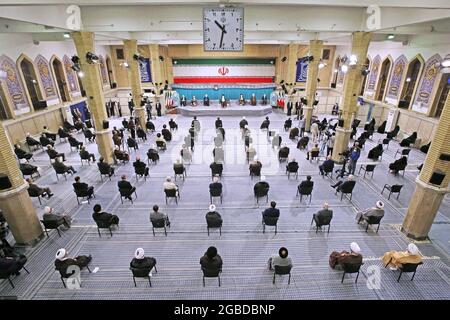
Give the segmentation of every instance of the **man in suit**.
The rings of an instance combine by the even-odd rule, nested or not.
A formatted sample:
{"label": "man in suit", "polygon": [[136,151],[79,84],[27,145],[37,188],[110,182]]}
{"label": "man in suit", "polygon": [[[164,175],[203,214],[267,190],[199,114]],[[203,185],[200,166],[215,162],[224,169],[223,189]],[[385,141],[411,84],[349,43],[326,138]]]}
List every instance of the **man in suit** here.
{"label": "man in suit", "polygon": [[171,118],[169,121],[169,126],[171,130],[178,129],[178,124]]}
{"label": "man in suit", "polygon": [[43,135],[48,138],[53,140],[54,142],[56,139],[57,134],[53,132],[51,132],[45,125],[43,128]]}
{"label": "man in suit", "polygon": [[97,164],[100,171],[101,172],[106,174],[110,174],[109,175],[110,178],[113,174],[114,176],[114,168],[110,165],[108,163],[104,162],[104,158],[102,156],[99,160],[99,161]]}
{"label": "man in suit", "polygon": [[312,179],[310,175],[309,174],[306,178],[306,180],[304,180],[299,184],[298,189],[301,190],[312,188],[313,188],[314,184],[314,182],[310,180]]}
{"label": "man in suit", "polygon": [[267,129],[268,131],[270,123],[269,117],[266,117],[264,121],[262,123],[260,127],[260,129]]}
{"label": "man in suit", "polygon": [[95,156],[94,154],[90,153],[86,150],[85,146],[82,146],[80,152],[79,152],[81,159],[87,159],[88,161],[92,161],[94,163],[96,161]]}
{"label": "man in suit", "polygon": [[274,270],[276,265],[277,266],[285,267],[289,266],[293,266],[292,260],[288,255],[288,250],[284,247],[283,247],[279,249],[279,253],[278,255],[274,255],[270,257],[268,262],[269,268],[269,270]]}
{"label": "man in suit", "polygon": [[74,166],[67,166],[62,162],[58,159],[60,158],[55,158],[55,162],[52,165],[54,169],[62,172],[74,174],[78,172],[72,167]]}
{"label": "man in suit", "polygon": [[32,138],[30,133],[27,133],[26,136],[26,141],[27,145],[31,147],[34,146],[39,146],[41,145],[40,142],[33,138]]}
{"label": "man in suit", "polygon": [[43,146],[47,146],[49,145],[53,147],[54,145],[54,141],[48,138],[43,135],[41,135],[41,137],[39,139],[40,144]]}
{"label": "man in suit", "polygon": [[150,221],[152,222],[156,222],[162,220],[164,220],[167,227],[170,227],[170,222],[167,214],[164,213],[159,211],[159,207],[158,205],[154,205],[153,207],[153,211],[150,214]]}
{"label": "man in suit", "polygon": [[355,220],[359,223],[363,220],[367,220],[371,217],[383,217],[384,215],[384,203],[381,201],[377,201],[374,207],[361,211],[356,214]]}
{"label": "man in suit", "polygon": [[63,153],[59,153],[52,147],[54,146],[48,145],[47,148],[47,153],[50,158],[51,159],[55,159],[59,157],[62,157],[62,160],[65,161],[66,161],[65,154]]}
{"label": "man in suit", "polygon": [[219,194],[223,193],[222,192],[223,187],[222,183],[219,182],[219,177],[217,176],[216,175],[213,179],[213,181],[209,186],[210,193]]}
{"label": "man in suit", "polygon": [[207,225],[217,226],[221,226],[223,221],[220,214],[216,211],[216,206],[213,204],[212,203],[209,207],[209,211],[207,212],[205,217],[207,222]]}
{"label": "man in suit", "polygon": [[160,117],[161,117],[162,113],[161,115],[162,108],[161,103],[158,99],[157,101],[156,104],[155,108],[156,106],[157,116]]}
{"label": "man in suit", "polygon": [[287,116],[291,116],[293,107],[293,103],[292,101],[288,101],[286,106],[287,108]]}
{"label": "man in suit", "polygon": [[27,178],[26,180],[29,186],[28,185],[28,190],[29,194],[35,194],[41,196],[47,196],[48,200],[49,199],[54,195],[48,187],[42,188],[37,185],[33,183],[33,179],[31,178]]}
{"label": "man in suit", "polygon": [[161,133],[164,138],[167,142],[170,142],[172,139],[172,135],[169,129],[167,129],[167,127],[164,123],[163,128],[161,131]]}
{"label": "man in suit", "polygon": [[262,163],[259,161],[257,156],[254,156],[253,160],[254,161],[250,162],[249,167],[250,174],[254,173],[252,174],[260,175],[262,166]]}
{"label": "man in suit", "polygon": [[210,100],[207,94],[205,94],[203,101],[204,106],[210,106]]}
{"label": "man in suit", "polygon": [[75,177],[75,183],[73,183],[73,187],[76,192],[79,192],[87,195],[88,199],[91,199],[94,193],[94,188],[93,186],[89,186],[87,183],[81,182],[81,180],[79,176]]}
{"label": "man in suit", "polygon": [[217,118],[215,122],[215,128],[217,129],[224,126],[223,125],[223,124],[221,119],[219,118],[221,117],[217,117]]}
{"label": "man in suit", "polygon": [[330,186],[334,187],[332,188],[336,188],[336,192],[338,192],[342,190],[340,189],[347,188],[352,188],[355,186],[356,182],[356,181],[352,180],[354,179],[354,176],[353,175],[349,175],[346,181],[340,180],[335,184]]}
{"label": "man in suit", "polygon": [[284,144],[283,147],[280,148],[278,154],[278,158],[281,159],[287,159],[289,155],[290,151],[289,146],[288,148],[286,144]]}
{"label": "man in suit", "polygon": [[167,146],[166,140],[162,137],[161,133],[158,133],[156,139],[155,138],[155,143],[159,141],[159,142],[162,146],[162,149],[165,150]]}
{"label": "man in suit", "polygon": [[298,163],[295,158],[291,158],[293,159],[286,165],[286,171],[290,172],[294,172],[294,171],[298,170],[299,166]]}
{"label": "man in suit", "polygon": [[322,221],[327,221],[332,219],[333,215],[333,211],[329,209],[329,205],[326,201],[323,205],[323,209],[318,211],[317,213],[313,214],[313,219],[315,222],[317,226],[322,225]]}
{"label": "man in suit", "polygon": [[118,182],[118,185],[119,191],[123,191],[125,195],[125,199],[126,198],[131,201],[132,201],[131,195],[136,191],[136,188],[132,186],[130,182],[127,181],[127,179],[126,175],[122,175],[121,179],[122,180]]}
{"label": "man in suit", "polygon": [[[135,252],[135,256],[130,263],[130,267],[136,269],[141,269],[152,270],[156,265],[156,259],[153,257],[145,257],[145,252],[143,248],[137,248]],[[149,275],[151,276],[151,271]]]}
{"label": "man in suit", "polygon": [[118,225],[120,220],[118,216],[105,212],[102,211],[102,208],[100,204],[96,204],[93,208],[94,212],[92,216],[94,220],[94,221],[98,222],[99,221],[103,222],[110,226],[113,225]]}
{"label": "man in suit", "polygon": [[332,172],[332,171],[334,167],[334,162],[332,159],[331,155],[329,155],[324,162],[320,165],[319,166],[320,174],[323,175],[326,173],[324,172]]}
{"label": "man in suit", "polygon": [[137,161],[133,162],[133,167],[135,168],[135,172],[144,172],[144,176],[147,177],[149,173],[149,169],[145,163],[141,161],[140,156],[136,156],[136,160]]}
{"label": "man in suit", "polygon": [[276,208],[276,203],[275,201],[271,201],[270,203],[270,207],[266,209],[262,212],[263,218],[277,218],[280,216],[280,212],[279,209]]}
{"label": "man in suit", "polygon": [[320,151],[318,144],[316,143],[307,153],[306,161],[307,160],[309,160],[311,155],[314,152],[315,153]]}
{"label": "man in suit", "polygon": [[56,222],[57,226],[63,225],[66,229],[70,228],[72,220],[70,216],[63,214],[59,214],[55,213],[52,207],[47,206],[44,208],[43,221],[48,222]]}
{"label": "man in suit", "polygon": [[31,153],[29,153],[22,149],[19,144],[15,144],[17,145],[14,145],[14,151],[18,159],[26,159],[27,163],[33,156],[33,154]]}
{"label": "man in suit", "polygon": [[68,138],[68,140],[70,144],[70,146],[76,146],[78,150],[79,149],[83,146],[83,142],[78,141],[78,140],[71,135],[69,135]]}
{"label": "man in suit", "polygon": [[223,164],[219,162],[215,162],[215,161],[210,164],[210,167],[212,175],[217,175],[221,176],[223,171]]}

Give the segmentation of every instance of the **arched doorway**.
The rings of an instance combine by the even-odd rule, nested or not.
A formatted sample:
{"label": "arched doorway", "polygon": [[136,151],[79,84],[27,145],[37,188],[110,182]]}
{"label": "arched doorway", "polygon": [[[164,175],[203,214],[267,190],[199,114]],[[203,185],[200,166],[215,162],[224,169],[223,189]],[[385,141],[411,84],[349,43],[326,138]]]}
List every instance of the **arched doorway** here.
{"label": "arched doorway", "polygon": [[384,97],[392,64],[392,60],[390,57],[386,57],[382,64],[378,81],[378,87],[377,92],[375,98],[375,100],[382,101]]}
{"label": "arched doorway", "polygon": [[405,108],[409,108],[413,99],[413,95],[415,91],[422,73],[424,64],[425,62],[423,58],[419,55],[410,61],[407,68],[407,72],[404,81],[402,91],[400,97],[400,101],[399,106]]}
{"label": "arched doorway", "polygon": [[55,55],[50,61],[55,77],[58,89],[60,96],[62,102],[67,102],[70,100],[69,96],[69,92],[66,79],[64,72],[64,68],[61,60],[59,60]]}
{"label": "arched doorway", "polygon": [[113,84],[115,81],[113,71],[112,62],[109,56],[106,56],[106,63],[108,78],[110,86],[110,88],[113,88]]}
{"label": "arched doorway", "polygon": [[433,117],[440,118],[447,98],[450,91],[450,73],[443,73],[435,96],[435,104]]}
{"label": "arched doorway", "polygon": [[44,99],[43,98],[39,80],[37,75],[35,71],[34,64],[31,59],[24,55],[21,55],[17,61],[18,68],[23,78],[24,83],[28,93],[28,95],[35,110],[45,109],[46,105],[42,103]]}
{"label": "arched doorway", "polygon": [[[364,94],[365,89],[368,75],[367,73],[363,76],[362,81],[360,93],[360,96],[363,96]],[[365,61],[364,68],[367,68],[365,69],[369,70],[370,63],[370,59],[368,56]]]}

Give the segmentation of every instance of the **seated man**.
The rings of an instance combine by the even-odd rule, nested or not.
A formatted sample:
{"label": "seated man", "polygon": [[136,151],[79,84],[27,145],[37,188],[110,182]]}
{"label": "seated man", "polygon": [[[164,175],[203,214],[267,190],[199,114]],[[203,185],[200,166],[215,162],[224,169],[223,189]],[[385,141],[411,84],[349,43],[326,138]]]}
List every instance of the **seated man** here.
{"label": "seated man", "polygon": [[286,120],[285,119],[284,127],[285,131],[286,131],[291,128],[292,124],[292,121],[290,117]]}
{"label": "seated man", "polygon": [[138,124],[136,131],[137,137],[142,139],[143,141],[147,141],[147,135],[144,129],[139,125]]}
{"label": "seated man", "polygon": [[361,220],[366,220],[366,221],[371,217],[383,217],[384,215],[384,203],[381,201],[377,201],[375,207],[370,208],[359,212],[357,212],[355,220],[360,224]]}
{"label": "seated man", "polygon": [[31,147],[34,146],[41,146],[40,142],[31,137],[31,135],[32,134],[28,133],[26,135],[26,141],[27,145]]}
{"label": "seated man", "polygon": [[269,270],[274,270],[275,266],[279,266],[284,267],[293,266],[292,260],[288,255],[288,250],[284,247],[280,247],[278,255],[273,255],[269,258],[268,263]]}
{"label": "seated man", "polygon": [[245,115],[239,123],[239,125],[240,129],[244,129],[246,125],[247,126],[248,125],[248,121],[246,120]]}
{"label": "seated man", "polygon": [[19,144],[15,144],[17,145],[14,145],[14,151],[18,159],[26,159],[27,163],[33,156],[33,154],[31,153],[29,153],[22,149]]}
{"label": "seated man", "polygon": [[319,152],[320,149],[319,148],[317,142],[307,153],[306,161],[307,159],[308,161],[311,155],[311,153],[315,152],[313,153]]}
{"label": "seated man", "polygon": [[290,151],[289,146],[288,148],[286,144],[284,144],[282,148],[279,149],[278,156],[279,159],[287,159],[289,155]]}
{"label": "seated man", "polygon": [[23,175],[28,175],[32,176],[34,173],[38,173],[38,167],[30,164],[28,163],[20,163],[19,165],[20,171],[21,171]]}
{"label": "seated man", "polygon": [[292,158],[290,162],[286,165],[286,171],[289,172],[295,172],[297,171],[299,167],[298,163],[295,158]]}
{"label": "seated man", "polygon": [[55,258],[57,258],[56,259],[54,263],[56,269],[62,273],[64,274],[71,273],[68,269],[70,266],[75,265],[73,266],[78,266],[81,270],[88,266],[92,259],[91,255],[87,256],[82,255],[74,258],[69,258],[68,255],[68,251],[63,248],[62,248],[57,251]]}
{"label": "seated man", "polygon": [[371,149],[369,152],[367,157],[372,160],[377,161],[380,156],[382,155],[383,151],[383,146],[382,144],[378,144],[378,145]]}
{"label": "seated man", "polygon": [[68,131],[77,131],[74,125],[73,125],[69,122],[66,120],[64,120],[63,125],[64,128]]}
{"label": "seated man", "polygon": [[[151,270],[155,267],[156,263],[156,259],[152,257],[145,257],[145,252],[143,248],[137,248],[135,252],[135,256],[130,263],[130,267],[136,269],[140,269]],[[151,273],[150,271],[150,275],[151,277]]]}
{"label": "seated man", "polygon": [[178,191],[178,185],[172,182],[172,180],[170,176],[166,177],[166,180],[163,184],[163,189],[166,190],[174,190]]}
{"label": "seated man", "polygon": [[85,194],[87,195],[88,199],[91,199],[93,195],[94,191],[94,187],[93,186],[89,186],[87,183],[81,182],[81,178],[78,176],[74,178],[75,182],[74,184],[73,182],[73,187],[76,192],[78,193]]}
{"label": "seated man", "polygon": [[414,144],[417,138],[417,132],[413,132],[411,135],[401,141],[400,144],[401,147],[408,147],[412,144]]}
{"label": "seated man", "polygon": [[200,262],[201,268],[210,271],[214,272],[215,271],[221,271],[222,269],[223,262],[221,256],[217,253],[217,249],[216,248],[211,246],[207,250],[205,254],[201,257]]}
{"label": "seated man", "polygon": [[148,120],[145,125],[146,129],[151,131],[155,131],[155,126],[153,122],[149,120]]}
{"label": "seated man", "polygon": [[254,187],[254,193],[257,194],[262,194],[269,191],[270,187],[269,183],[265,182],[266,178],[265,176],[261,176],[260,179],[260,181],[255,184]]}
{"label": "seated man", "polygon": [[356,183],[357,182],[353,180],[354,178],[354,176],[353,175],[349,175],[346,181],[340,180],[335,184],[330,186],[334,187],[332,188],[336,188],[336,192],[342,191],[341,190],[341,189],[346,188],[348,188],[347,187],[352,189],[355,185]]}
{"label": "seated man", "polygon": [[223,164],[219,162],[215,162],[215,161],[211,163],[210,166],[212,176],[217,175],[221,176],[223,171]]}
{"label": "seated man", "polygon": [[99,161],[97,164],[99,169],[102,174],[109,174],[109,176],[110,178],[113,174],[114,176],[114,168],[110,165],[108,163],[104,162],[104,158],[102,157],[100,157]]}
{"label": "seated man", "polygon": [[223,124],[221,119],[219,118],[221,117],[217,117],[217,119],[215,121],[215,127],[216,129],[224,126],[223,125]]}
{"label": "seated man", "polygon": [[45,125],[43,128],[43,135],[45,135],[45,137],[53,140],[54,142],[56,139],[57,134],[53,132],[51,132]]}
{"label": "seated man", "polygon": [[122,175],[121,177],[121,181],[118,182],[118,186],[119,190],[124,197],[129,200],[132,201],[131,195],[136,191],[136,188],[133,186],[131,184],[127,179],[126,175]]}
{"label": "seated man", "polygon": [[272,141],[272,148],[276,147],[279,148],[280,148],[280,147],[282,143],[282,137],[277,133],[276,133],[273,138]]}
{"label": "seated man", "polygon": [[207,225],[217,226],[221,226],[223,222],[223,221],[220,214],[216,211],[216,206],[213,204],[212,203],[209,207],[209,211],[207,212],[205,217],[207,222]]}
{"label": "seated man", "polygon": [[270,122],[269,117],[266,117],[264,121],[262,123],[260,127],[260,129],[269,129]]}
{"label": "seated man", "polygon": [[317,213],[313,214],[313,219],[315,222],[316,226],[324,225],[323,224],[323,222],[327,221],[331,221],[331,220],[333,216],[333,211],[329,209],[329,205],[326,201],[323,205],[323,207],[321,211],[320,209]]}
{"label": "seated man", "polygon": [[404,264],[417,264],[422,262],[422,258],[416,245],[411,242],[408,246],[406,251],[390,251],[385,253],[381,259],[385,266],[389,265],[392,270],[396,270]]}
{"label": "seated man", "polygon": [[114,151],[114,155],[117,160],[128,162],[130,159],[130,158],[129,154],[125,151],[120,150],[118,146],[116,146]]}
{"label": "seated man", "polygon": [[350,244],[350,252],[344,250],[340,253],[333,251],[330,255],[329,260],[329,264],[332,269],[339,270],[343,270],[343,264],[352,265],[361,265],[363,260],[361,253],[360,255],[361,250],[359,246],[355,241]]}
{"label": "seated man", "polygon": [[138,144],[136,140],[136,139],[131,136],[130,135],[127,139],[127,144],[128,148],[133,148],[131,149],[137,150],[139,149]]}
{"label": "seated man", "polygon": [[420,147],[420,151],[426,154],[427,154],[429,149],[431,145],[431,141],[427,144],[423,145]]}
{"label": "seated man", "polygon": [[191,105],[192,106],[194,107],[198,105],[198,104],[197,100],[195,96],[192,96]]}
{"label": "seated man", "polygon": [[47,196],[48,200],[49,199],[53,196],[53,194],[50,189],[51,188],[45,187],[43,188],[33,183],[33,179],[31,178],[27,178],[26,180],[28,183],[28,193],[31,195]]}
{"label": "seated man", "polygon": [[58,214],[54,212],[53,208],[47,206],[44,208],[43,221],[46,222],[55,222],[58,226],[63,225],[66,229],[70,228],[72,219],[69,215],[62,214]]}
{"label": "seated man", "polygon": [[159,160],[159,154],[157,150],[155,145],[153,145],[148,149],[147,154],[148,158],[153,162],[155,162]]}
{"label": "seated man", "polygon": [[66,161],[65,154],[63,153],[59,153],[51,146],[53,145],[47,145],[47,153],[50,158],[51,159],[55,159],[59,157],[62,157],[62,161]]}
{"label": "seated man", "polygon": [[162,137],[161,133],[158,133],[156,139],[155,137],[155,142],[158,146],[158,141],[160,145],[161,144],[163,150],[165,150],[167,148],[167,144],[165,139]]}
{"label": "seated man", "polygon": [[250,175],[260,175],[262,166],[262,163],[259,161],[257,156],[254,156],[253,160],[254,161],[250,162],[249,167]]}
{"label": "seated man", "polygon": [[252,106],[256,106],[257,104],[257,99],[255,93],[252,93],[252,95],[250,99],[250,103]]}
{"label": "seated man", "polygon": [[192,121],[191,124],[192,126],[193,124],[194,129],[196,132],[200,131],[201,127],[201,125],[199,121],[196,116],[194,116]]}
{"label": "seated man", "polygon": [[211,194],[222,194],[223,184],[219,182],[219,178],[220,177],[216,176],[213,178],[213,182],[209,185],[209,189]]}
{"label": "seated man", "polygon": [[52,165],[55,170],[55,171],[60,172],[69,173],[74,174],[78,172],[72,167],[74,166],[67,166],[57,158],[55,158],[55,162]]}
{"label": "seated man", "polygon": [[304,180],[298,185],[298,189],[301,190],[306,190],[314,187],[314,182],[310,180],[313,178],[309,175],[306,177],[306,180]]}
{"label": "seated man", "polygon": [[90,153],[87,151],[85,146],[82,146],[80,152],[79,152],[81,159],[85,160],[86,158],[89,161],[95,162],[96,161],[95,156],[93,153]]}
{"label": "seated man", "polygon": [[173,119],[172,117],[169,121],[169,126],[171,130],[178,129],[178,125]]}
{"label": "seated man", "polygon": [[96,138],[96,133],[93,127],[90,128],[84,127],[83,130],[82,130],[85,137],[89,142],[94,142]]}
{"label": "seated man", "polygon": [[238,103],[240,106],[244,106],[246,103],[245,99],[243,95],[244,94],[240,94],[240,97],[239,98]]}
{"label": "seated man", "polygon": [[263,218],[279,218],[280,214],[279,208],[278,210],[276,207],[276,203],[275,201],[271,201],[270,203],[270,207],[264,210],[262,213]]}
{"label": "seated man", "polygon": [[[300,150],[306,149],[306,148],[308,145],[309,141],[309,137],[305,136],[304,136],[302,137],[301,137],[297,144],[297,148]],[[291,131],[295,129],[294,127]]]}
{"label": "seated man", "polygon": [[9,272],[13,274],[14,275],[20,275],[20,271],[23,267],[27,261],[27,259],[24,255],[20,255],[14,254],[8,255],[4,254],[2,249],[0,253],[0,272]]}
{"label": "seated man", "polygon": [[78,141],[76,138],[71,135],[69,135],[68,140],[70,144],[71,147],[76,146],[78,150],[79,149],[83,146],[83,142]]}
{"label": "seated man", "polygon": [[405,169],[407,165],[407,158],[408,157],[404,156],[399,159],[394,161],[394,162],[389,164],[389,169],[391,173],[398,174],[399,171]]}
{"label": "seated man", "polygon": [[96,204],[93,208],[94,212],[92,216],[94,221],[97,222],[101,222],[109,226],[114,225],[118,225],[120,220],[118,216],[105,212],[102,211],[102,208],[100,204]]}
{"label": "seated man", "polygon": [[181,151],[180,149],[180,154],[183,160],[183,161],[187,162],[191,162],[192,160],[192,153],[191,153],[189,148],[185,145],[187,144],[183,144],[182,147]]}
{"label": "seated man", "polygon": [[173,166],[174,173],[177,174],[181,174],[182,171],[183,175],[186,171],[186,169],[180,159],[177,159]]}
{"label": "seated man", "polygon": [[187,100],[185,96],[183,94],[180,100],[180,106],[186,106],[187,104]]}
{"label": "seated man", "polygon": [[54,141],[50,139],[49,139],[43,135],[39,138],[40,145],[41,144],[43,146],[47,146],[49,145],[53,147],[54,145]]}
{"label": "seated man", "polygon": [[162,136],[164,137],[165,141],[170,142],[172,139],[172,134],[168,128],[167,130],[167,127],[164,123],[163,128],[161,131]]}
{"label": "seated man", "polygon": [[163,213],[159,211],[159,207],[158,205],[154,205],[153,207],[153,211],[150,214],[150,221],[152,222],[156,222],[160,220],[164,220],[167,227],[170,227],[170,222],[168,217],[167,214]]}
{"label": "seated man", "polygon": [[114,133],[113,134],[112,139],[115,146],[119,148],[122,146],[123,139],[121,135],[117,132],[116,132]]}
{"label": "seated man", "polygon": [[329,155],[324,162],[320,165],[319,166],[320,174],[323,175],[326,173],[324,172],[332,172],[334,167],[334,162],[332,159],[331,155]]}
{"label": "seated man", "polygon": [[141,161],[140,156],[136,156],[136,160],[137,161],[133,162],[133,167],[135,168],[135,172],[144,172],[143,174],[146,178],[149,174],[149,169],[145,163]]}
{"label": "seated man", "polygon": [[204,106],[209,106],[210,104],[210,100],[207,94],[206,93],[203,99],[203,102]]}

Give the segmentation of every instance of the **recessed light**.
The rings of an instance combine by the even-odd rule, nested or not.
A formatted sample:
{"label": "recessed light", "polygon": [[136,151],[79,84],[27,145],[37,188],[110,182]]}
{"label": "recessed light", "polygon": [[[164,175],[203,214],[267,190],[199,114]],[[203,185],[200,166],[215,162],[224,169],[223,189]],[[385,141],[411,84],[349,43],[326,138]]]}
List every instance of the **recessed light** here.
{"label": "recessed light", "polygon": [[389,34],[387,38],[387,39],[391,40],[395,38],[395,35],[393,34]]}

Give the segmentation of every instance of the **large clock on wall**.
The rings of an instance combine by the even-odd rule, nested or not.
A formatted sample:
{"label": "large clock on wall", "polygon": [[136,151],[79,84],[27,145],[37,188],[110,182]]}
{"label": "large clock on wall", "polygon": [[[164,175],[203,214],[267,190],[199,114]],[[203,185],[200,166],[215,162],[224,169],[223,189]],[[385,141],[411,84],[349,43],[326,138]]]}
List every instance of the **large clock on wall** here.
{"label": "large clock on wall", "polygon": [[244,43],[244,9],[237,7],[221,7],[217,8],[204,8],[203,13],[203,35],[204,51],[242,51]]}

